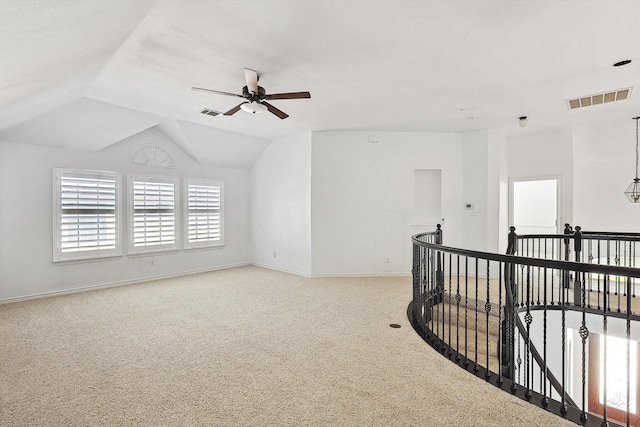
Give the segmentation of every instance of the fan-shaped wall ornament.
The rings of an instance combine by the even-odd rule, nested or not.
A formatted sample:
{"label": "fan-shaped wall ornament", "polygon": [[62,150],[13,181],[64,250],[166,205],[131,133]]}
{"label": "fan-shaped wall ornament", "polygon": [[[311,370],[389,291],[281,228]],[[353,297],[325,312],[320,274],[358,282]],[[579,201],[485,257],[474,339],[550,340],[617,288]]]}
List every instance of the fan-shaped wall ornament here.
{"label": "fan-shaped wall ornament", "polygon": [[170,168],[175,168],[175,163],[171,156],[163,149],[154,145],[148,145],[137,150],[130,159],[130,164],[143,165],[151,167]]}

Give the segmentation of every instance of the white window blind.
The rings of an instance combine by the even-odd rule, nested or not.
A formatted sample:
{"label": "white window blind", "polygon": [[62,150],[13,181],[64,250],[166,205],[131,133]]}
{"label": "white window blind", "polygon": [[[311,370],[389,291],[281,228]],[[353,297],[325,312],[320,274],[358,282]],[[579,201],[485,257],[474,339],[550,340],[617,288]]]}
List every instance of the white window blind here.
{"label": "white window blind", "polygon": [[54,237],[56,241],[54,247],[54,261],[59,261],[117,255],[121,253],[119,234],[119,175],[108,172],[56,170],[55,208],[54,216],[55,220]]}
{"label": "white window blind", "polygon": [[154,250],[177,249],[176,225],[177,221],[175,208],[177,180],[173,178],[147,177],[132,177],[131,181],[132,207],[132,245],[131,252],[142,252]]}
{"label": "white window blind", "polygon": [[185,247],[190,248],[208,246],[218,246],[224,244],[223,235],[223,184],[220,182],[206,181],[186,180],[186,192],[187,196],[185,202],[186,206],[185,210],[187,215]]}

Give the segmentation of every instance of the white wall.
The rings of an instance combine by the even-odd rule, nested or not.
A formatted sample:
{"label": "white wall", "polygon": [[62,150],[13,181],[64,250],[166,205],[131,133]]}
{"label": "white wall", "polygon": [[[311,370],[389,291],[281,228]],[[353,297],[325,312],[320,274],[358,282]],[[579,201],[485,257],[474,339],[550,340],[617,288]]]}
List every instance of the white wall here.
{"label": "white wall", "polygon": [[[411,270],[411,235],[435,229],[435,224],[430,224],[428,229],[412,228],[414,204],[414,169],[442,169],[442,213],[445,244],[454,246],[465,244],[460,238],[461,234],[463,203],[462,137],[458,134],[435,133],[327,131],[312,133],[312,177],[311,181],[312,209],[312,271],[314,275],[361,274],[409,274]],[[374,136],[378,143],[369,143],[369,136]]]}
{"label": "white wall", "polygon": [[488,187],[488,130],[472,132],[463,134],[463,153],[462,157],[463,165],[463,201],[473,205],[473,210],[464,209],[462,233],[463,232],[466,249],[478,250],[483,251],[487,250],[487,241]]}
{"label": "white wall", "polygon": [[[90,152],[4,142],[0,143],[0,300],[50,293],[60,292],[87,287],[123,283],[148,278],[192,272],[245,264],[251,261],[249,209],[250,173],[246,170],[222,168],[200,165],[176,146],[161,131],[150,129],[97,152]],[[181,251],[150,256],[124,256],[106,260],[65,264],[52,264],[53,168],[70,168],[106,170],[120,172],[125,184],[127,174],[136,173],[220,180],[225,183],[225,247],[220,249]],[[138,148],[150,144],[157,145],[169,153],[177,164],[175,169],[154,168],[128,165],[131,156]],[[152,257],[155,265],[149,265]]]}
{"label": "white wall", "polygon": [[255,163],[251,173],[251,219],[253,258],[254,263],[261,266],[307,275],[311,275],[311,133],[307,132],[293,136],[272,141]]}
{"label": "white wall", "polygon": [[558,220],[561,231],[564,223],[574,224],[574,185],[575,181],[573,171],[574,164],[573,159],[573,137],[571,131],[560,131],[558,132],[508,138],[508,171],[509,179],[526,178],[558,178],[562,181],[559,190],[561,196],[560,215]]}
{"label": "white wall", "polygon": [[508,187],[509,183],[508,170],[508,146],[507,139],[501,131],[497,130],[489,130],[488,137],[488,157],[487,232],[487,250],[505,254],[508,242],[509,223],[508,212]]}
{"label": "white wall", "polygon": [[[589,229],[640,231],[640,205],[632,205],[622,193],[634,175],[634,123],[630,120],[609,128],[560,132],[506,139],[498,129],[464,134],[409,132],[367,132],[345,131],[308,132],[273,141],[249,170],[200,165],[159,131],[152,128],[96,153],[0,141],[0,300],[110,284],[250,263],[307,275],[368,274],[409,274],[411,269],[411,235],[434,229],[435,223],[421,229],[414,224],[414,170],[419,169],[442,170],[442,212],[445,245],[502,252],[506,243],[506,184],[509,179],[553,176],[562,178],[562,220]],[[103,261],[53,265],[52,260],[52,169],[56,167],[114,170],[126,175],[134,172],[221,180],[225,181],[226,245],[223,249],[178,252],[154,256],[156,263],[151,267],[149,256],[127,256]],[[160,145],[175,158],[177,169],[159,169],[128,165],[130,157],[139,147],[149,144]],[[473,202],[478,215],[464,209],[464,202]],[[374,136],[378,143],[369,143],[369,136]]]}
{"label": "white wall", "polygon": [[629,118],[614,126],[588,130],[584,129],[574,131],[573,156],[574,182],[574,212],[575,224],[586,230],[603,231],[617,231],[640,232],[640,204],[632,204],[623,193],[635,176],[635,122]]}

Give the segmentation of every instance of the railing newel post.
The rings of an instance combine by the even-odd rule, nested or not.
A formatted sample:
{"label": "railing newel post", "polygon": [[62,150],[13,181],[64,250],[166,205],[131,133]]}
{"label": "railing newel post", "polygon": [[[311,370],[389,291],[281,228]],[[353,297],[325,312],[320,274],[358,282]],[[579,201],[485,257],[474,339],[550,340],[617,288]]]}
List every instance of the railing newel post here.
{"label": "railing newel post", "polygon": [[[580,226],[576,226],[574,236],[574,244],[575,262],[579,264],[582,250],[582,234]],[[574,288],[574,305],[579,307],[582,302],[582,290],[583,284],[580,280],[580,276],[578,271],[574,271],[573,274],[575,275]]]}

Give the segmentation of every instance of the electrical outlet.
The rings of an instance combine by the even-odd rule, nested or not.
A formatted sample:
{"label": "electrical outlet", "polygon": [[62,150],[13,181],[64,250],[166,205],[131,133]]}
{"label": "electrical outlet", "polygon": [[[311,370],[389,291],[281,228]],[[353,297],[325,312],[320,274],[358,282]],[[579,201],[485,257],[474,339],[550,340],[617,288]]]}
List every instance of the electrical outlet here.
{"label": "electrical outlet", "polygon": [[389,257],[385,257],[384,261],[386,262],[384,263],[389,263],[390,262],[390,258]]}
{"label": "electrical outlet", "polygon": [[276,258],[277,256],[277,252],[275,251],[273,251],[273,258]]}

